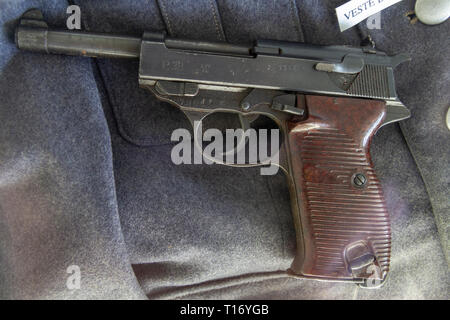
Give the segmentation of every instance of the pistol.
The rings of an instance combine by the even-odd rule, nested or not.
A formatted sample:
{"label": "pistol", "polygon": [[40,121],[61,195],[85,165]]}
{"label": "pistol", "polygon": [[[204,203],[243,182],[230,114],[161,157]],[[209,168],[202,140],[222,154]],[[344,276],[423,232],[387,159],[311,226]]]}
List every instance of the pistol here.
{"label": "pistol", "polygon": [[170,38],[165,33],[145,32],[139,37],[76,31],[50,29],[39,10],[33,9],[24,13],[16,29],[15,40],[19,49],[50,54],[61,54],[108,58],[139,58],[139,86],[150,91],[159,99],[170,103],[184,112],[196,133],[199,122],[212,113],[223,112],[237,114],[244,129],[248,127],[250,118],[262,115],[274,120],[281,133],[280,167],[286,175],[289,188],[293,220],[296,232],[296,247],[295,258],[286,273],[291,276],[320,280],[353,282],[363,286],[384,283],[389,270],[391,247],[391,233],[389,216],[380,183],[374,170],[369,150],[372,137],[381,126],[408,118],[411,114],[396,95],[393,68],[410,58],[402,54],[391,56],[369,47],[322,46],[290,42],[262,40],[250,45],[243,45]]}

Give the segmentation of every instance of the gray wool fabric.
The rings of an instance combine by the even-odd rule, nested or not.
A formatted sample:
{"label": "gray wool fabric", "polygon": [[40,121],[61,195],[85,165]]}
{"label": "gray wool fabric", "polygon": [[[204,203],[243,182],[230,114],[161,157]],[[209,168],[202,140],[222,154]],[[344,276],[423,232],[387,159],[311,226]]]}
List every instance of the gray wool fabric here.
{"label": "gray wool fabric", "polygon": [[[378,290],[364,290],[354,285],[288,278],[283,273],[291,264],[295,250],[295,236],[286,181],[282,173],[272,176],[260,176],[258,168],[233,168],[216,165],[174,165],[170,158],[172,130],[190,127],[182,112],[137,86],[138,61],[82,58],[21,52],[14,47],[13,31],[18,18],[28,8],[40,8],[51,26],[65,27],[66,1],[0,0],[0,203],[0,298],[7,299],[105,299],[449,299],[448,240],[450,130],[445,127],[445,113],[449,105],[449,22],[433,27],[410,23],[405,14],[414,8],[414,1],[405,0],[381,13],[381,30],[369,30],[379,49],[391,54],[407,52],[413,60],[396,68],[397,90],[400,98],[411,111],[413,117],[401,123],[383,127],[374,138],[371,151],[375,167],[384,189],[392,226],[392,257],[390,274],[386,284]],[[358,45],[361,40],[355,28],[340,33],[333,9],[346,1],[284,0],[272,1],[204,0],[182,1],[152,0],[138,1],[106,0],[94,1],[69,1],[81,6],[83,30],[140,35],[145,31],[165,31],[173,37],[246,43],[259,39],[302,41],[310,43]],[[81,289],[69,290],[66,285],[70,265],[80,266]]]}

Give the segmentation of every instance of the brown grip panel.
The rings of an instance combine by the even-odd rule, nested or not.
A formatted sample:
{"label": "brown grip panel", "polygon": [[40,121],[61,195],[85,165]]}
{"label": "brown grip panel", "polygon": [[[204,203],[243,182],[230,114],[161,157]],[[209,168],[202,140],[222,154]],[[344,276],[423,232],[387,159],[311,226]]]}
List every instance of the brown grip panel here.
{"label": "brown grip panel", "polygon": [[[305,121],[289,122],[288,127],[288,137],[292,176],[294,180],[294,196],[298,211],[294,209],[294,216],[298,241],[297,255],[290,269],[291,273],[302,276],[328,279],[362,281],[369,278],[383,281],[389,269],[391,239],[389,218],[380,184],[374,171],[369,151],[371,138],[383,121],[386,111],[385,102],[373,100],[299,95],[298,100],[299,107],[306,108],[308,116]],[[360,185],[366,177],[365,185]],[[355,181],[357,174],[360,179]]]}

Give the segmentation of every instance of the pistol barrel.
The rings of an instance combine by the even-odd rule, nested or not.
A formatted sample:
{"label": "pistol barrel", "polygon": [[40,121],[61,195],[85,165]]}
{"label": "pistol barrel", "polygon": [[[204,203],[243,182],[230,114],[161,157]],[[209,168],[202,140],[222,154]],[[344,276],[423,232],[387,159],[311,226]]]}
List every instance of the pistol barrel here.
{"label": "pistol barrel", "polygon": [[109,35],[98,33],[92,33],[73,31],[57,31],[31,26],[19,26],[16,31],[16,44],[19,49],[23,49],[31,51],[57,54],[78,55],[94,57],[121,58],[138,58],[140,54],[141,42],[141,38],[137,37]]}
{"label": "pistol barrel", "polygon": [[[56,54],[79,55],[93,57],[118,58],[138,58],[140,54],[142,39],[138,37],[119,35],[110,35],[106,34],[75,31],[51,30],[47,28],[32,26],[21,26],[16,29],[16,44],[19,49]],[[144,33],[144,38],[149,36],[159,41],[164,43],[167,48],[191,51],[250,56],[252,48],[250,46],[238,45],[234,45],[226,43],[191,40],[175,39],[166,37],[163,33],[152,33]]]}

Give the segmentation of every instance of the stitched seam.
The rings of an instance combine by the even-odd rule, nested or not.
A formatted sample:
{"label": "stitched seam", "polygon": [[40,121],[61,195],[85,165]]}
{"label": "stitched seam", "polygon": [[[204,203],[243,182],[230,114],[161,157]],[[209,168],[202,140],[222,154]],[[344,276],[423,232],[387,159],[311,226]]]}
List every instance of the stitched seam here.
{"label": "stitched seam", "polygon": [[285,239],[285,235],[286,233],[281,222],[279,210],[278,211],[275,205],[275,202],[270,182],[269,177],[265,177],[266,186],[271,200],[270,202],[272,206],[272,208],[276,215],[278,219],[280,232],[281,236],[281,241],[280,246],[281,244],[281,251],[280,249],[283,258],[286,257],[286,252],[285,247],[286,249],[285,243],[286,243]]}
{"label": "stitched seam", "polygon": [[214,23],[215,23],[216,30],[219,40],[223,40],[223,36],[221,32],[220,33],[221,29],[219,26],[217,17],[215,8],[214,7],[213,0],[209,0],[211,10],[213,14]]}
{"label": "stitched seam", "polygon": [[291,19],[292,19],[295,26],[296,31],[297,35],[299,41],[304,41],[304,33],[301,27],[301,25],[298,16],[296,16],[294,8],[298,8],[296,6],[295,0],[290,0],[290,5]]}
{"label": "stitched seam", "polygon": [[438,233],[439,240],[444,257],[448,264],[450,263],[449,258],[448,248],[448,239],[446,230],[441,230],[444,228],[440,222],[441,217],[437,213],[435,201],[432,201],[430,194],[430,190],[428,181],[424,177],[421,167],[415,153],[414,153],[412,149],[415,146],[412,146],[412,142],[407,134],[404,133],[408,131],[403,123],[396,123],[400,131],[400,134],[403,139],[410,154],[413,160],[416,165],[420,177],[424,185],[424,188],[427,195],[431,207],[431,211]]}
{"label": "stitched seam", "polygon": [[[182,286],[178,289],[171,292],[152,294],[146,294],[151,299],[182,299],[192,295],[210,293],[225,289],[229,289],[238,286],[264,282],[270,280],[288,279],[293,277],[286,274],[286,271],[279,270],[281,271],[263,272],[247,274],[241,276],[222,279],[217,280],[220,282],[216,287],[208,286],[208,282],[216,282],[214,280],[192,285]],[[193,291],[185,291],[190,289]]]}
{"label": "stitched seam", "polygon": [[173,35],[173,31],[171,25],[169,17],[163,0],[159,0],[158,3],[160,3],[161,11],[162,11],[166,21],[168,32],[169,30],[169,34]]}

